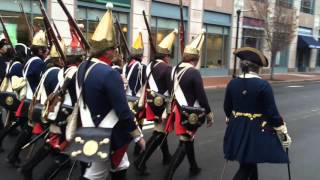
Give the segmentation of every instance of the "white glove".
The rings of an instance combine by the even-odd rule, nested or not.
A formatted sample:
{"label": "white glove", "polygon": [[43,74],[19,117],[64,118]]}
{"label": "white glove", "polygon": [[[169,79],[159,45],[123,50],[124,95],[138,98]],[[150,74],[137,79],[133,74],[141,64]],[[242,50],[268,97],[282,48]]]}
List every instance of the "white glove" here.
{"label": "white glove", "polygon": [[284,125],[277,127],[274,128],[276,131],[281,142],[283,147],[285,148],[289,148],[292,142],[292,140],[288,133],[288,131],[285,123]]}

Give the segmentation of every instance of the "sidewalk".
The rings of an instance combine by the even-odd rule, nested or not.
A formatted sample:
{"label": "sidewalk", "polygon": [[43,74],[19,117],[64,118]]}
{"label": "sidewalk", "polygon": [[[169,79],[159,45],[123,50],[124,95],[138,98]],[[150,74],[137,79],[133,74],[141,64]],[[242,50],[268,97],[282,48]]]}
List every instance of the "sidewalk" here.
{"label": "sidewalk", "polygon": [[[291,82],[313,81],[320,81],[320,73],[289,73],[285,74],[274,74],[275,80],[271,81],[268,79],[270,79],[270,75],[269,74],[263,75],[262,76],[263,79],[267,79],[271,83]],[[212,76],[208,77],[203,77],[203,81],[206,89],[215,88],[222,88],[226,87],[227,83],[231,80],[231,76]]]}

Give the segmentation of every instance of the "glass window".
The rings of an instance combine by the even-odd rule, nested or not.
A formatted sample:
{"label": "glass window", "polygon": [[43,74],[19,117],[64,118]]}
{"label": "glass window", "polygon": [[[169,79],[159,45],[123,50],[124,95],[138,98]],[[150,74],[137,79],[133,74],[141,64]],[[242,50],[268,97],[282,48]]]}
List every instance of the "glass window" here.
{"label": "glass window", "polygon": [[314,12],[314,0],[301,0],[301,12],[307,13],[309,14],[313,14]]}
{"label": "glass window", "polygon": [[[21,15],[20,8],[18,2],[19,1],[12,1],[0,0],[1,7],[0,8],[0,13],[3,17],[6,28],[8,31],[11,40],[13,44],[19,43],[23,43],[27,45],[31,43],[27,34],[29,34],[29,30],[27,24],[25,20]],[[41,28],[42,29],[44,29],[43,23],[42,19],[38,18],[40,13],[39,4],[39,2],[35,0],[24,0],[26,1],[22,1],[23,7],[26,14],[29,22],[33,27],[34,30],[37,31]],[[0,27],[0,33],[4,32],[3,31],[3,27],[1,25]]]}
{"label": "glass window", "polygon": [[260,50],[264,49],[263,48],[263,42],[264,32],[263,30],[251,29],[246,28],[244,29],[243,30],[242,43],[242,47],[251,47],[256,48]]}
{"label": "glass window", "polygon": [[283,7],[292,8],[293,6],[293,0],[277,0],[278,5],[282,6]]}
{"label": "glass window", "polygon": [[[317,55],[316,67],[320,67],[320,49],[318,49],[317,52],[318,52]],[[320,41],[320,38],[317,40]]]}
{"label": "glass window", "polygon": [[227,57],[229,46],[229,28],[221,26],[205,25],[206,31],[206,36],[202,50],[202,54],[201,67],[204,68],[226,68],[227,64],[227,60],[228,56]]}
{"label": "glass window", "polygon": [[[77,14],[77,22],[84,25],[84,35],[85,35],[87,39],[91,39],[92,36],[101,18],[102,18],[106,11],[104,10],[95,9],[83,7],[78,7]],[[128,34],[129,28],[128,24],[129,18],[129,14],[127,13],[113,11],[113,16],[117,18],[119,21],[121,28],[122,31],[127,39],[128,41]]]}
{"label": "glass window", "polygon": [[[164,36],[165,37],[176,28],[177,30],[179,26],[179,21],[171,19],[168,19],[156,17],[152,17],[151,22],[151,33],[153,38],[155,42],[153,43],[158,44],[163,40]],[[180,55],[179,51],[180,47],[180,45],[178,35],[176,36],[176,40],[172,48],[171,60],[171,64],[174,65],[175,65],[178,63]],[[186,26],[185,24],[185,29],[187,29]]]}

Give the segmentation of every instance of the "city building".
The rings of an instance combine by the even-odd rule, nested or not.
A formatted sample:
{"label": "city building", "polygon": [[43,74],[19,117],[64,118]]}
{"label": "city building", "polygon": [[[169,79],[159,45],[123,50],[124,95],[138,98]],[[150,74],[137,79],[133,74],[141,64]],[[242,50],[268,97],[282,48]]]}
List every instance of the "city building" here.
{"label": "city building", "polygon": [[[199,65],[202,74],[206,76],[222,76],[231,74],[234,66],[234,58],[232,54],[235,47],[237,20],[237,10],[241,10],[240,19],[239,38],[238,46],[248,46],[255,47],[263,51],[270,59],[270,53],[266,47],[265,33],[262,20],[257,19],[254,15],[251,4],[267,3],[279,3],[283,6],[294,11],[297,17],[296,22],[295,35],[288,47],[278,53],[275,65],[275,73],[300,72],[309,72],[320,71],[320,50],[319,52],[320,44],[318,41],[320,37],[320,0],[303,0],[299,1],[293,0],[189,0],[183,0],[184,23],[186,32],[185,35],[186,42],[193,38],[204,29],[206,30],[206,36]],[[179,27],[180,13],[179,0],[63,0],[78,23],[84,25],[84,35],[89,39],[103,14],[106,12],[106,2],[112,2],[114,6],[114,17],[120,22],[122,31],[126,35],[129,46],[136,37],[139,31],[142,31],[145,48],[144,56],[146,61],[149,56],[149,42],[147,30],[143,18],[142,11],[144,10],[147,15],[154,41],[159,42],[172,30]],[[4,0],[0,0],[0,12],[4,17],[7,27],[14,42],[27,42],[26,32],[28,28],[22,18],[15,17],[20,15],[20,8],[17,2],[23,2],[25,12],[27,13],[31,23],[37,28],[42,26],[38,0],[16,0],[10,1]],[[67,20],[63,12],[55,0],[44,0],[45,4],[48,10],[48,14],[54,21],[57,25],[60,32],[66,40],[70,39],[69,29]],[[177,37],[172,54],[172,64],[176,64],[180,59],[181,55],[179,50],[180,46],[179,39]],[[263,72],[270,73],[270,68],[265,68]]]}

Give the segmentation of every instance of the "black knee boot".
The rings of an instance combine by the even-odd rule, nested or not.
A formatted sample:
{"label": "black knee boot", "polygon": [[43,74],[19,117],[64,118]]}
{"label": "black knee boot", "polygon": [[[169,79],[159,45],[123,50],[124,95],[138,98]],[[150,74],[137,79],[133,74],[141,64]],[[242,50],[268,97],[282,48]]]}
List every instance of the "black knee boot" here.
{"label": "black knee boot", "polygon": [[163,159],[162,163],[165,165],[168,165],[170,162],[172,157],[170,153],[167,139],[166,135],[163,132],[162,136],[163,136],[162,140],[163,139],[161,143],[162,143],[161,146],[161,150],[163,155]]}
{"label": "black knee boot", "polygon": [[21,151],[21,148],[30,141],[32,134],[32,128],[27,125],[26,125],[20,133],[13,148],[9,153],[6,159],[7,162],[14,166],[16,166],[19,161],[19,155]]}
{"label": "black knee boot", "polygon": [[51,162],[51,163],[41,176],[39,179],[40,180],[51,180],[55,179],[56,176],[62,171],[66,168],[67,168],[70,162],[70,160],[68,156],[67,155],[56,152],[53,152],[49,154],[51,154],[53,158],[53,162]]}
{"label": "black knee boot", "polygon": [[141,154],[139,156],[134,163],[135,170],[136,169],[139,173],[140,175],[144,175],[148,174],[146,171],[146,163],[147,161],[160,144],[162,142],[163,138],[162,134],[158,132],[153,132],[153,134],[148,141],[146,145],[146,150]]}
{"label": "black knee boot", "polygon": [[186,143],[185,141],[186,151],[187,156],[190,166],[190,176],[193,176],[199,174],[201,172],[201,168],[199,168],[195,158],[194,145],[194,141],[187,141]]}
{"label": "black knee boot", "polygon": [[110,172],[111,176],[111,180],[127,180],[126,175],[127,170],[123,170],[115,172]]}
{"label": "black knee boot", "polygon": [[257,164],[252,164],[252,167],[250,180],[258,180],[258,171]]}
{"label": "black knee boot", "polygon": [[19,172],[21,173],[25,180],[31,180],[32,178],[32,172],[35,167],[43,160],[47,157],[52,150],[50,146],[46,144],[40,148],[33,156],[29,159],[19,168]]}
{"label": "black knee boot", "polygon": [[3,151],[2,147],[2,143],[5,137],[7,137],[7,135],[11,134],[9,133],[16,131],[14,130],[18,131],[16,129],[21,123],[18,121],[13,121],[11,125],[3,128],[0,133],[0,152]]}
{"label": "black knee boot", "polygon": [[167,171],[165,178],[165,180],[172,180],[175,172],[176,170],[182,162],[186,154],[186,151],[185,142],[180,141],[179,145],[174,154],[170,163],[169,168]]}

